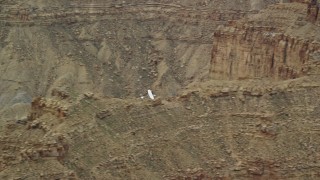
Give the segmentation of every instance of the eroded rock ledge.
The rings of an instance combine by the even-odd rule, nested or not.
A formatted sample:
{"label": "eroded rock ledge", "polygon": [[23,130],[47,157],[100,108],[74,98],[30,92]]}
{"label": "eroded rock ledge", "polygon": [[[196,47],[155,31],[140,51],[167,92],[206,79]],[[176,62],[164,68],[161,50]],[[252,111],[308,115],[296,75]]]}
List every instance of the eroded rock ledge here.
{"label": "eroded rock ledge", "polygon": [[243,79],[254,78],[271,77],[277,79],[293,79],[304,75],[308,69],[307,64],[313,56],[309,55],[320,50],[320,44],[317,42],[311,42],[308,40],[301,39],[280,33],[272,32],[272,28],[268,27],[250,27],[243,30],[237,29],[229,29],[229,31],[222,31],[215,33],[215,39],[212,55],[212,65],[210,74],[215,79]]}
{"label": "eroded rock ledge", "polygon": [[[210,74],[211,78],[216,79],[239,79],[262,78],[285,79],[292,79],[300,77],[307,74],[316,61],[315,54],[319,54],[320,50],[320,44],[318,40],[315,36],[317,36],[317,32],[310,32],[316,34],[308,38],[300,38],[298,35],[299,28],[302,29],[307,26],[317,26],[307,21],[306,4],[294,3],[291,4],[281,4],[273,6],[251,19],[245,21],[245,24],[235,23],[220,29],[214,34],[214,42],[212,52],[212,56]],[[296,16],[290,18],[278,15],[275,12],[281,8]],[[298,30],[291,30],[294,28]],[[269,22],[265,21],[266,18]]]}

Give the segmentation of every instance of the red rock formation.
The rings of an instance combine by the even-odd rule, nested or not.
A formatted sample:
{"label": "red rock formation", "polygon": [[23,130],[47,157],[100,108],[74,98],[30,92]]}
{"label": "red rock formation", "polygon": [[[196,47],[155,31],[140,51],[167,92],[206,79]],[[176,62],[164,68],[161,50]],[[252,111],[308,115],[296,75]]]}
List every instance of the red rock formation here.
{"label": "red rock formation", "polygon": [[219,32],[215,33],[215,39],[212,54],[212,58],[210,75],[214,79],[239,79],[256,78],[271,77],[277,79],[287,79],[296,78],[304,74],[304,65],[309,59],[309,54],[320,48],[320,44],[312,44],[308,41],[302,40],[279,33],[272,32],[272,29],[265,27],[250,27],[244,30],[235,29],[225,32]]}
{"label": "red rock formation", "polygon": [[[305,11],[304,5],[298,5],[283,4],[272,7],[269,14],[265,13],[257,16],[243,25],[240,24],[222,28],[214,34],[214,42],[213,46],[210,73],[211,78],[216,79],[237,79],[260,78],[285,79],[292,79],[303,76],[307,70],[307,64],[312,54],[319,51],[320,47],[320,43],[309,39],[302,39],[293,35],[286,35],[286,32],[293,24],[299,28],[308,24],[300,18],[307,15],[305,13],[290,18],[273,15],[272,8],[278,10],[282,8],[292,12],[292,14],[297,14]],[[270,22],[260,25],[261,21],[266,22],[265,16],[271,16],[266,19]],[[284,20],[291,23],[284,24],[282,18],[288,18]]]}
{"label": "red rock formation", "polygon": [[54,100],[37,97],[39,98],[35,98],[32,102],[31,112],[28,119],[33,120],[41,116],[45,113],[49,113],[48,112],[60,118],[65,117],[67,113],[67,108],[64,107],[60,105],[60,103]]}

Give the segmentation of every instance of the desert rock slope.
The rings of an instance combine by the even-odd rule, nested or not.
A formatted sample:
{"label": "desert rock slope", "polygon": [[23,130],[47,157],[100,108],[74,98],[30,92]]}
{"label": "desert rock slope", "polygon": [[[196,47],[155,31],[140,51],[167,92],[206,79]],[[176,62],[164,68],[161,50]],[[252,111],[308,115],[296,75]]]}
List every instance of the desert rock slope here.
{"label": "desert rock slope", "polygon": [[[262,179],[320,179],[320,28],[319,1],[313,0],[128,0],[121,1],[109,0],[0,0],[0,179],[32,180],[43,179],[82,179],[86,180],[145,179]],[[147,95],[148,88],[157,96],[155,100],[149,99]]]}

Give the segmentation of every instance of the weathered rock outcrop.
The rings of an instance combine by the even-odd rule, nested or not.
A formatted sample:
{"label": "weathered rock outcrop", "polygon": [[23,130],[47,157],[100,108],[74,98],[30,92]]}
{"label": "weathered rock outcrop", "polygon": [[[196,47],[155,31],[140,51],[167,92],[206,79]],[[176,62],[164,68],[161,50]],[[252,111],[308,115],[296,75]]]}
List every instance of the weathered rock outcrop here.
{"label": "weathered rock outcrop", "polygon": [[[319,179],[320,166],[319,139],[320,95],[320,38],[316,4],[301,0],[277,0],[178,0],[127,0],[123,1],[107,0],[49,0],[0,0],[0,179],[148,179]],[[146,89],[152,89],[156,96],[154,101],[146,98]]]}
{"label": "weathered rock outcrop", "polygon": [[31,104],[31,112],[29,116],[30,121],[31,120],[34,120],[46,113],[52,113],[50,114],[57,116],[55,117],[61,118],[66,117],[66,116],[68,112],[68,108],[60,103],[59,101],[52,99],[47,99],[39,97],[33,100]]}
{"label": "weathered rock outcrop", "polygon": [[271,27],[249,27],[244,30],[230,28],[229,31],[224,31],[215,33],[215,39],[212,54],[212,58],[210,75],[214,79],[238,79],[261,78],[270,77],[276,79],[290,79],[304,76],[308,69],[306,66],[310,59],[310,54],[314,53],[320,50],[320,44],[293,37],[287,36],[281,33],[275,33]]}
{"label": "weathered rock outcrop", "polygon": [[[292,27],[298,29],[307,26],[315,26],[304,21],[303,17],[307,14],[304,4],[282,4],[273,6],[270,10],[272,13],[276,9],[287,9],[289,14],[296,15],[289,17],[281,17],[275,14],[266,13],[268,9],[248,21],[244,21],[244,25],[239,23],[222,28],[214,34],[214,43],[212,53],[212,57],[210,73],[210,77],[214,79],[238,79],[261,78],[284,79],[293,79],[305,75],[310,67],[309,61],[315,61],[313,54],[319,53],[320,49],[320,40],[316,38],[318,29],[310,33],[310,35],[314,34],[313,38],[301,39],[296,33],[288,33]],[[269,16],[268,18],[269,22],[264,21],[265,16]]]}

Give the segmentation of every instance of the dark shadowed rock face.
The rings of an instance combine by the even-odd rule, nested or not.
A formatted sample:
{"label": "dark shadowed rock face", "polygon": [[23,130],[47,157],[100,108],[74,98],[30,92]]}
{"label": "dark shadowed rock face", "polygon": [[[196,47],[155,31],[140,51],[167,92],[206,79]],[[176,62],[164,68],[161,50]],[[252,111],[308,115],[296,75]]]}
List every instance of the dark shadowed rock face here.
{"label": "dark shadowed rock face", "polygon": [[[319,68],[320,63],[319,5],[314,1],[242,0],[201,0],[197,1],[185,0],[176,1],[170,0],[96,0],[86,1],[74,0],[30,1],[0,0],[0,179],[297,179],[318,179],[319,173],[318,137],[319,97],[320,93]],[[156,100],[151,101],[146,93],[149,88],[156,96]]]}

